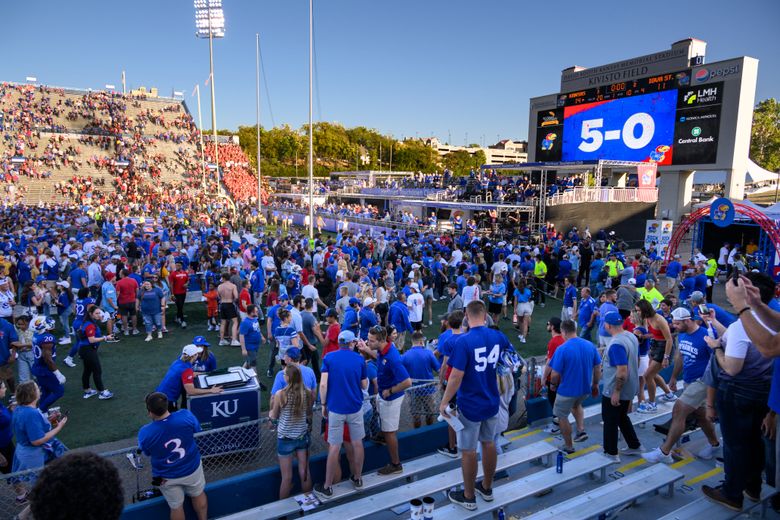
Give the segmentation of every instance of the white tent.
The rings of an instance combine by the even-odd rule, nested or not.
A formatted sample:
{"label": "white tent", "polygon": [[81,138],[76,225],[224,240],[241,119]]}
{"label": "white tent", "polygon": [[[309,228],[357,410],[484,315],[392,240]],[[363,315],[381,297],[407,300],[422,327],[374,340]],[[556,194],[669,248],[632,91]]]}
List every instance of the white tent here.
{"label": "white tent", "polygon": [[[746,175],[745,184],[767,181],[772,181],[777,180],[780,174],[769,171],[761,167],[748,158],[748,165]],[[726,182],[726,171],[696,171],[694,174],[694,184],[718,184]]]}

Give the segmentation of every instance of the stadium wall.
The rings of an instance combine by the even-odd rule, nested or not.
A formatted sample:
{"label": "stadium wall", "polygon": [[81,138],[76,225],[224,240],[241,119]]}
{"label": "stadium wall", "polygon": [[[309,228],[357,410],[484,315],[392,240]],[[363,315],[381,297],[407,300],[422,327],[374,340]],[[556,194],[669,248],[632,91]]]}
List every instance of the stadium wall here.
{"label": "stadium wall", "polygon": [[[207,484],[206,489],[209,505],[209,518],[220,517],[256,507],[277,500],[280,481],[280,473],[277,465],[234,477]],[[447,440],[446,423],[441,422],[430,426],[398,433],[401,460],[407,460],[432,453]],[[168,520],[170,513],[167,505],[162,497],[127,506],[122,515],[122,520]],[[388,461],[387,451],[385,447],[371,442],[366,442],[363,472],[367,473],[383,467]],[[327,453],[322,453],[311,458],[309,467],[313,482],[324,482]],[[189,500],[185,504],[187,518],[196,518]],[[296,470],[294,479],[295,485],[291,496],[300,493]],[[346,458],[342,457],[342,471],[344,475],[349,475]],[[145,489],[149,487],[149,482],[142,482],[141,486]]]}
{"label": "stadium wall", "polygon": [[575,226],[581,231],[588,227],[593,235],[602,228],[608,231],[614,230],[617,235],[628,243],[643,242],[647,220],[655,219],[656,203],[642,203],[622,202],[620,203],[566,204],[546,207],[546,220],[554,223],[556,228],[565,233]]}

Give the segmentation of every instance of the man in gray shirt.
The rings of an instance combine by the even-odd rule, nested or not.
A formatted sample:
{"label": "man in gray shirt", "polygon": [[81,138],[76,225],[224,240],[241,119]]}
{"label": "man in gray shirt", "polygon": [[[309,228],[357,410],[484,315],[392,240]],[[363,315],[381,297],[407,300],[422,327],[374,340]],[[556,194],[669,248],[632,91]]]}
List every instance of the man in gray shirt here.
{"label": "man in gray shirt", "polygon": [[637,369],[638,361],[638,341],[635,335],[622,329],[623,319],[618,312],[610,311],[604,315],[604,328],[611,338],[602,358],[602,379],[603,383],[602,398],[603,439],[605,455],[619,464],[620,460],[618,452],[618,428],[629,447],[621,452],[626,455],[640,455],[643,450],[627,413],[633,399],[637,394],[639,381]]}
{"label": "man in gray shirt", "polygon": [[301,314],[303,331],[302,331],[310,346],[302,350],[302,358],[304,362],[308,362],[309,366],[313,371],[318,382],[320,379],[320,348],[326,343],[321,330],[317,319],[313,312],[315,304],[313,298],[307,298],[304,303],[304,310]]}
{"label": "man in gray shirt", "polygon": [[88,268],[88,285],[91,297],[96,298],[100,291],[103,282],[102,269],[97,255],[92,255],[91,262]]}
{"label": "man in gray shirt", "polygon": [[461,297],[457,291],[458,287],[456,283],[453,282],[448,285],[448,291],[451,298],[452,298],[448,305],[447,311],[447,315],[451,314],[454,310],[462,310],[464,307],[463,301]]}
{"label": "man in gray shirt", "polygon": [[339,323],[343,324],[344,316],[346,310],[349,306],[349,302],[350,298],[348,294],[348,288],[343,285],[338,288],[338,298],[335,305],[335,308],[338,314]]}

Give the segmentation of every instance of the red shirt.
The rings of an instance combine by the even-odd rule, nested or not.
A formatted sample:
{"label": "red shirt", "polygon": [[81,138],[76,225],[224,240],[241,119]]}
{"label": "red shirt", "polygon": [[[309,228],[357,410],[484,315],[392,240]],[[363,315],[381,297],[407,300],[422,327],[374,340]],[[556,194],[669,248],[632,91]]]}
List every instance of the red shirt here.
{"label": "red shirt", "polygon": [[552,337],[547,346],[547,361],[549,362],[552,358],[556,350],[559,346],[565,342],[565,338],[561,335],[557,335]]}
{"label": "red shirt", "polygon": [[251,297],[247,288],[243,288],[239,296],[239,311],[246,313],[247,311],[247,306],[251,304]]}
{"label": "red shirt", "polygon": [[186,294],[187,290],[187,286],[189,279],[187,272],[183,270],[179,270],[172,272],[169,276],[169,281],[171,288],[171,293],[177,295]]}
{"label": "red shirt", "polygon": [[126,304],[131,304],[135,302],[139,287],[137,281],[131,277],[128,276],[119,280],[116,284],[117,300],[119,305]]}
{"label": "red shirt", "polygon": [[324,348],[322,353],[323,359],[329,352],[335,351],[339,349],[338,341],[338,337],[340,333],[340,325],[337,323],[332,323],[328,328],[326,333],[326,337],[327,343]]}
{"label": "red shirt", "polygon": [[302,270],[301,277],[301,286],[305,286],[309,284],[309,276],[313,275],[314,274],[313,270],[311,271],[305,268]]}

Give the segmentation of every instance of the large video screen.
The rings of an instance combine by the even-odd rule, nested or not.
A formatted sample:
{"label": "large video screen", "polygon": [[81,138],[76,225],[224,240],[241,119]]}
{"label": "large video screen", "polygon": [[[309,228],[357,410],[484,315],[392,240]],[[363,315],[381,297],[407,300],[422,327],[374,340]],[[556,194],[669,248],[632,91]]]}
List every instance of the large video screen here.
{"label": "large video screen", "polygon": [[[671,164],[671,156],[677,99],[677,91],[670,90],[655,93],[565,107],[564,114],[562,154],[563,161],[573,161],[607,159],[616,159],[641,162],[653,160],[660,165]],[[653,155],[660,151],[660,156]]]}
{"label": "large video screen", "polygon": [[723,90],[723,82],[696,87],[690,85],[690,71],[669,74],[559,95],[556,109],[537,113],[536,161],[562,161],[613,160],[653,162],[661,166],[697,164],[712,164],[716,162]]}

